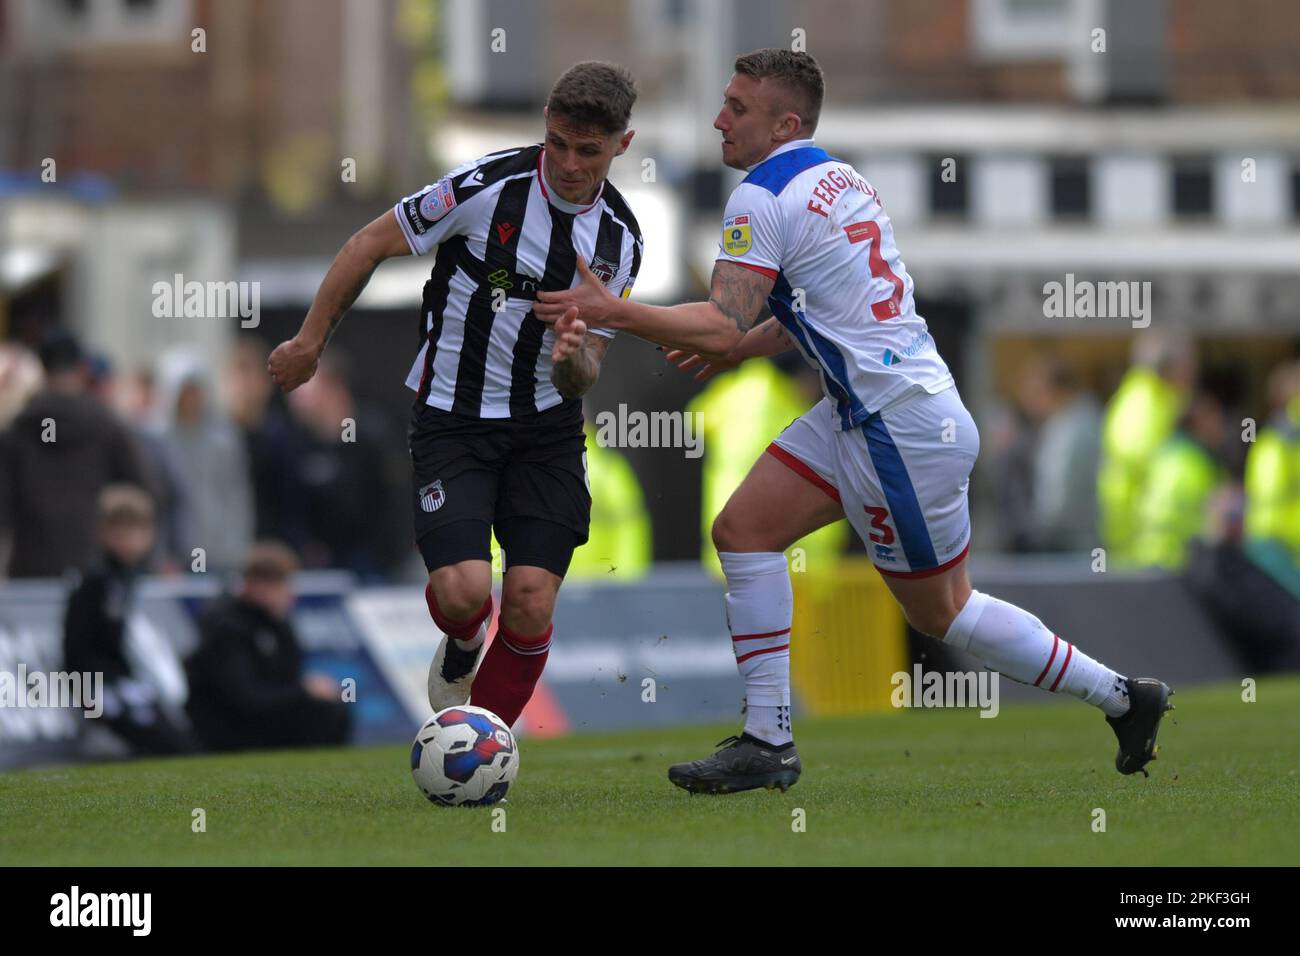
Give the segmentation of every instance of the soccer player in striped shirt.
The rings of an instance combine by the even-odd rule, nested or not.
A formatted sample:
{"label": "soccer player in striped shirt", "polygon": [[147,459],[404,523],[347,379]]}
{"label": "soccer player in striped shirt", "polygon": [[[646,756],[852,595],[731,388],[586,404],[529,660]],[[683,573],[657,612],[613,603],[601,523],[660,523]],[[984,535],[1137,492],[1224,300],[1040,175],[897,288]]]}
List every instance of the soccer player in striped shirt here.
{"label": "soccer player in striped shirt", "polygon": [[[634,135],[628,124],[637,93],[629,73],[609,63],[583,62],[572,67],[553,85],[545,110],[545,142],[497,152],[462,166],[387,210],[348,241],[331,265],[297,336],[279,346],[268,360],[271,376],[287,392],[311,378],[326,342],[379,263],[390,257],[436,252],[420,310],[419,351],[405,381],[415,395],[408,437],[414,470],[411,498],[417,544],[429,572],[426,597],[431,616],[444,635],[429,671],[429,700],[435,711],[467,702],[487,708],[512,725],[531,696],[548,658],[555,598],[574,551],[587,540],[591,506],[580,398],[594,383],[614,332],[587,329],[573,310],[549,328],[532,311],[540,291],[566,289],[579,281],[579,266],[616,296],[627,297],[639,269],[643,248],[639,227],[627,203],[606,177],[615,157],[625,152]],[[497,635],[485,655],[483,649],[492,610],[490,537],[495,529],[506,563]]]}
{"label": "soccer player in striped shirt", "polygon": [[[809,54],[770,48],[739,57],[714,126],[722,133],[722,162],[749,173],[728,200],[709,301],[663,308],[623,302],[594,282],[542,296],[536,312],[546,320],[562,319],[575,304],[588,327],[623,329],[681,351],[681,367],[726,368],[750,357],[797,348],[821,376],[825,398],[778,436],[719,514],[712,531],[726,578],[728,623],[747,698],[745,729],[710,757],[670,767],[669,779],[687,790],[713,793],[792,785],[801,769],[790,726],[789,651],[793,598],[784,549],[828,522],[848,518],[914,628],[967,652],[1012,679],[1084,700],[1103,711],[1120,741],[1116,769],[1126,774],[1142,770],[1153,757],[1157,727],[1171,691],[1158,679],[1127,679],[1058,637],[1032,613],[971,588],[965,567],[970,538],[967,480],[979,450],[978,432],[915,306],[912,285],[877,193],[851,165],[828,155],[812,141],[825,90],[821,70]],[[757,322],[766,302],[774,318]]]}

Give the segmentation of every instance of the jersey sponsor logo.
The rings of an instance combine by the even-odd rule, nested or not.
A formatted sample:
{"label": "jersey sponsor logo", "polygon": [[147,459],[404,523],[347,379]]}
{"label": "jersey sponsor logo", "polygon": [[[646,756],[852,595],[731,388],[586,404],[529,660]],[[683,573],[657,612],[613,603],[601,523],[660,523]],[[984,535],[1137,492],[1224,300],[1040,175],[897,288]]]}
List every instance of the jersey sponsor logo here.
{"label": "jersey sponsor logo", "polygon": [[750,215],[746,213],[729,217],[724,220],[722,231],[722,243],[724,251],[730,256],[741,256],[748,252],[752,245],[752,237]]}
{"label": "jersey sponsor logo", "polygon": [[590,263],[590,270],[606,285],[613,281],[616,272],[616,268],[615,264],[597,256]]}
{"label": "jersey sponsor logo", "polygon": [[495,271],[487,276],[489,284],[496,288],[509,290],[513,285],[510,272],[503,268]]}
{"label": "jersey sponsor logo", "polygon": [[887,366],[899,364],[907,358],[911,358],[932,347],[933,343],[927,330],[915,334],[909,343],[904,347],[897,350],[886,348],[882,355],[882,363]]}
{"label": "jersey sponsor logo", "polygon": [[854,223],[844,227],[844,229],[850,243],[856,243],[869,240],[873,235],[873,223],[866,221]]}
{"label": "jersey sponsor logo", "polygon": [[435,481],[419,489],[420,504],[423,511],[431,513],[439,509],[445,502],[446,496],[440,479]]}

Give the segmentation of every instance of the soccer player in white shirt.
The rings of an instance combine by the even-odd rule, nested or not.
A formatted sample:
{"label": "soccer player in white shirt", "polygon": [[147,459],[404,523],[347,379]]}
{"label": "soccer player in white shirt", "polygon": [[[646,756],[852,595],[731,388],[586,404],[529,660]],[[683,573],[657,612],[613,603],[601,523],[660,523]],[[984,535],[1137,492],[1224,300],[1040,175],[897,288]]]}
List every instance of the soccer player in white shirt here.
{"label": "soccer player in white shirt", "polygon": [[[823,74],[809,54],[769,48],[738,57],[714,126],[722,133],[722,160],[749,173],[727,204],[709,301],[660,308],[618,299],[584,270],[584,281],[572,290],[541,294],[536,314],[565,328],[573,323],[572,306],[585,326],[624,329],[677,351],[669,357],[705,376],[749,358],[797,348],[820,373],[825,398],[776,438],[717,517],[712,532],[727,582],[726,611],[747,700],[745,729],[710,757],[669,768],[670,780],[690,791],[716,793],[791,786],[801,770],[790,727],[789,649],[793,602],[784,549],[829,522],[846,517],[856,529],[912,627],[973,655],[1011,679],[1082,699],[1104,711],[1119,740],[1118,771],[1133,774],[1154,758],[1156,732],[1172,691],[1158,679],[1127,679],[1063,640],[1031,613],[971,588],[965,567],[970,538],[967,481],[979,449],[978,432],[914,304],[913,287],[876,191],[849,164],[825,154],[812,140],[823,98]],[[774,316],[756,325],[765,302]]]}

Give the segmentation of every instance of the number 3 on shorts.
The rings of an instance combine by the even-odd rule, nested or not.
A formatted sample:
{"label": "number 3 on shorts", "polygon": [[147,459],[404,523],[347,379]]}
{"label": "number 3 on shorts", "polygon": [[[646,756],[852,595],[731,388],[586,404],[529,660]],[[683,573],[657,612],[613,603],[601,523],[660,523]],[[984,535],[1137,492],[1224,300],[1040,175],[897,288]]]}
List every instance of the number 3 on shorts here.
{"label": "number 3 on shorts", "polygon": [[869,535],[873,542],[884,545],[891,545],[896,538],[891,527],[885,523],[889,516],[886,508],[865,506],[864,510],[872,516],[871,527],[882,533],[879,537],[874,532]]}

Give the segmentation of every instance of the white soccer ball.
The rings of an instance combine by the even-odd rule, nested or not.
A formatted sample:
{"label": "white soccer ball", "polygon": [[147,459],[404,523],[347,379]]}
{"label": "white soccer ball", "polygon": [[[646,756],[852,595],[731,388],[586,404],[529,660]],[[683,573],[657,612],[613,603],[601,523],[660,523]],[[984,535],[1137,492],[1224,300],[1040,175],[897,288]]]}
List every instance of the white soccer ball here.
{"label": "white soccer ball", "polygon": [[420,729],[415,738],[411,753],[411,771],[416,784],[430,801],[441,805],[487,806],[503,799],[518,772],[518,751],[514,735],[498,716],[484,708],[464,705],[451,707],[434,714]]}

